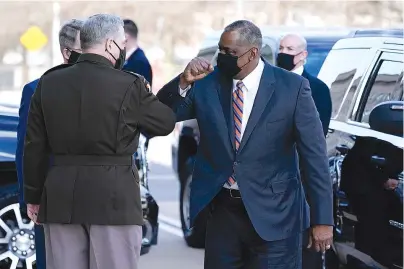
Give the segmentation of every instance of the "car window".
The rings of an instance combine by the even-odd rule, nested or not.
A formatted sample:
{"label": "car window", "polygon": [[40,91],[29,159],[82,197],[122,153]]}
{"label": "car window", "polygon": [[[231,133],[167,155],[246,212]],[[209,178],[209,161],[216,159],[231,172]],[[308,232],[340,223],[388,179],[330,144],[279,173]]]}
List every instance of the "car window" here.
{"label": "car window", "polygon": [[[349,107],[352,102],[353,95],[365,71],[365,65],[360,61],[351,59],[364,59],[368,49],[342,49],[338,50],[331,50],[326,59],[319,73],[318,78],[324,82],[330,89],[332,101],[332,118],[335,119],[341,111],[345,116],[348,112]],[[353,81],[356,74],[359,76]]]}
{"label": "car window", "polygon": [[365,94],[364,100],[366,100],[361,107],[363,107],[360,119],[361,123],[368,123],[370,113],[374,107],[381,103],[385,101],[398,101],[402,100],[403,94],[403,62],[401,61],[381,60],[378,64],[376,69],[371,77],[371,81]]}

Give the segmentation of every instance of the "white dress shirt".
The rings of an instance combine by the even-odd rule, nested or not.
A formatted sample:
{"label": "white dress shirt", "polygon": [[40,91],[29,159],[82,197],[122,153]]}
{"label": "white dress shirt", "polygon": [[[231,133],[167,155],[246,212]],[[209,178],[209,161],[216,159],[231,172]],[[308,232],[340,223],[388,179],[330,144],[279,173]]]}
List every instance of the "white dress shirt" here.
{"label": "white dress shirt", "polygon": [[[244,85],[243,89],[243,112],[242,123],[241,138],[241,142],[248,121],[251,113],[256,95],[257,94],[264,68],[264,63],[261,59],[257,66],[250,74],[245,77],[242,81]],[[187,91],[192,87],[188,86],[187,88],[183,90],[179,87],[179,94],[185,98]],[[224,185],[225,188],[238,189],[237,182],[230,187],[227,182]],[[239,80],[233,79],[233,93],[236,89],[236,85]],[[233,120],[233,115],[230,116],[231,120]],[[233,98],[230,95],[229,98]]]}
{"label": "white dress shirt", "polygon": [[298,75],[302,75],[304,70],[304,66],[303,65],[299,67],[294,70],[292,70],[292,72],[298,74]]}

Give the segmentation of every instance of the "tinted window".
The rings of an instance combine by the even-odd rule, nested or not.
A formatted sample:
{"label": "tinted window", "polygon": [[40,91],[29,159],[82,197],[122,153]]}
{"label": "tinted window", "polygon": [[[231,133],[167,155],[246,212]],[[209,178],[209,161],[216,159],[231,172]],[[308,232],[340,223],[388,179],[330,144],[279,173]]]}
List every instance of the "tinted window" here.
{"label": "tinted window", "polygon": [[385,101],[398,101],[402,99],[403,93],[403,63],[398,61],[382,60],[378,65],[376,70],[374,74],[371,79],[371,83],[368,91],[366,94],[367,98],[366,103],[364,103],[363,113],[361,118],[361,122],[368,123],[369,115],[373,108],[377,105]]}
{"label": "tinted window", "polygon": [[[354,59],[364,59],[367,49],[344,49],[340,50],[332,50],[329,54],[324,63],[318,76],[330,89],[332,101],[332,118],[335,118],[340,112],[346,115],[349,107],[352,102],[352,97],[365,70],[365,65],[362,64],[360,60],[351,60]],[[353,82],[353,79],[356,73],[360,76]],[[344,98],[345,98],[343,111],[341,108]],[[346,91],[351,87],[349,92]]]}
{"label": "tinted window", "polygon": [[306,61],[305,67],[306,71],[310,74],[314,76],[317,76],[320,70],[322,65],[328,54],[332,46],[332,44],[324,44],[324,47],[320,46],[310,46],[310,44],[308,44],[308,49],[307,47],[308,54],[307,63]]}

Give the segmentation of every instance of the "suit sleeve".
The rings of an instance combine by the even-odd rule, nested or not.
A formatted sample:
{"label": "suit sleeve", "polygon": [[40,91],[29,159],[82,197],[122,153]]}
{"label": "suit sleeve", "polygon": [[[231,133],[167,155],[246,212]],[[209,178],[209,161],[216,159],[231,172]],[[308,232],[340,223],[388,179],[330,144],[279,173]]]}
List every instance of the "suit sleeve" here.
{"label": "suit sleeve", "polygon": [[169,107],[175,112],[176,116],[176,121],[183,121],[195,118],[194,101],[195,85],[188,91],[186,96],[182,97],[179,93],[179,84],[180,80],[179,76],[178,76],[168,83],[157,93],[157,97],[161,102],[165,104]]}
{"label": "suit sleeve", "polygon": [[295,136],[298,152],[301,159],[301,163],[305,172],[305,177],[308,195],[310,200],[311,216],[311,225],[333,225],[333,199],[332,184],[329,172],[326,143],[318,113],[311,94],[311,90],[307,80],[303,78],[299,91],[294,116]]}
{"label": "suit sleeve", "polygon": [[49,164],[49,145],[42,108],[41,99],[41,90],[42,78],[38,84],[32,98],[28,115],[28,120],[25,140],[23,160],[24,192],[24,200],[26,204],[39,204],[41,199],[44,184]]}
{"label": "suit sleeve", "polygon": [[23,160],[24,140],[26,132],[28,116],[31,98],[35,90],[28,84],[23,88],[19,111],[19,120],[17,128],[17,137],[16,160],[17,174],[18,178],[19,194],[19,200],[21,204],[24,198],[23,193]]}
{"label": "suit sleeve", "polygon": [[328,132],[332,110],[332,104],[330,92],[329,88],[324,84],[322,82],[313,96],[314,101],[316,106],[319,113],[321,124],[322,122],[323,132],[325,136],[326,136]]}
{"label": "suit sleeve", "polygon": [[159,101],[155,95],[147,90],[145,85],[141,79],[137,79],[130,87],[129,91],[130,97],[128,110],[124,114],[125,121],[128,126],[137,126],[141,132],[146,134],[148,137],[157,136],[164,136],[170,134],[173,130],[175,126],[175,115],[171,109]]}

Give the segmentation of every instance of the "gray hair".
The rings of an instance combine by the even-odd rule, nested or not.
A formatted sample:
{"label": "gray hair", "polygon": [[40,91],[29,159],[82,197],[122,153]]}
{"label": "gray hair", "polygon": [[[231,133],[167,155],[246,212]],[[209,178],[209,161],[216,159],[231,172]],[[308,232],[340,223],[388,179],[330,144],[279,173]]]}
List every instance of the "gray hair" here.
{"label": "gray hair", "polygon": [[249,21],[245,20],[239,20],[234,22],[227,26],[224,30],[224,32],[230,32],[234,31],[238,32],[240,36],[240,40],[238,40],[244,44],[247,44],[252,45],[258,48],[259,52],[261,50],[262,46],[262,34],[259,28],[253,23]]}
{"label": "gray hair", "polygon": [[75,45],[77,41],[78,35],[81,30],[83,26],[84,22],[83,20],[76,19],[72,19],[64,23],[59,32],[59,43],[61,48],[74,48]]}
{"label": "gray hair", "polygon": [[296,33],[287,33],[281,37],[280,41],[287,37],[294,37],[298,39],[299,40],[299,44],[296,44],[298,48],[302,49],[303,50],[307,50],[307,42],[305,38],[305,37],[300,34]]}
{"label": "gray hair", "polygon": [[114,38],[118,35],[120,31],[123,31],[123,22],[121,18],[115,15],[105,14],[97,14],[90,17],[86,20],[80,33],[81,46],[83,50],[91,48],[96,45],[102,44],[106,39],[110,38]]}

